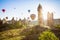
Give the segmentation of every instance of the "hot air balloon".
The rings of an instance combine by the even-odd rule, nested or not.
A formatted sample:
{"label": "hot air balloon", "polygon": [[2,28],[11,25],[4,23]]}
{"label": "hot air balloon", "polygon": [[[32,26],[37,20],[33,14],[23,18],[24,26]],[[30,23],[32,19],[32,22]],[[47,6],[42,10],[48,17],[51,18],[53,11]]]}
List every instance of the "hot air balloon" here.
{"label": "hot air balloon", "polygon": [[30,10],[27,11],[30,13]]}
{"label": "hot air balloon", "polygon": [[2,9],[2,12],[5,12],[5,9]]}
{"label": "hot air balloon", "polygon": [[20,14],[23,15],[23,13]]}
{"label": "hot air balloon", "polygon": [[16,9],[15,7],[14,9]]}
{"label": "hot air balloon", "polygon": [[31,14],[30,16],[32,20],[34,20],[36,16],[35,14]]}
{"label": "hot air balloon", "polygon": [[29,19],[29,17],[26,18]]}
{"label": "hot air balloon", "polygon": [[5,18],[8,19],[8,17]]}

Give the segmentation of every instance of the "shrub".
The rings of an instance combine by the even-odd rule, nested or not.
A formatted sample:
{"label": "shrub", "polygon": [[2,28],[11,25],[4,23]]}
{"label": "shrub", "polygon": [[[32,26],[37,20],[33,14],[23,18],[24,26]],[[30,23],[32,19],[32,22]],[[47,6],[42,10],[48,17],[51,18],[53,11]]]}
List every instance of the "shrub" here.
{"label": "shrub", "polygon": [[55,27],[59,29],[60,29],[60,24],[58,24],[53,27]]}
{"label": "shrub", "polygon": [[44,32],[40,34],[39,39],[40,40],[60,40],[54,35],[55,34],[50,31],[44,31]]}

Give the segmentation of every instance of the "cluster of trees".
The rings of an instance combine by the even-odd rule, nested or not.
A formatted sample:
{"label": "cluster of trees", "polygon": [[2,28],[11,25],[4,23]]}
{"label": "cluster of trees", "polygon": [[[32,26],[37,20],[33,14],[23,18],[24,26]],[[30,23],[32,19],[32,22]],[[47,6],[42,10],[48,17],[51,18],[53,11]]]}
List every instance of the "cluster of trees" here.
{"label": "cluster of trees", "polygon": [[60,24],[56,24],[58,25],[54,25],[55,28],[60,29]]}
{"label": "cluster of trees", "polygon": [[[0,32],[0,40],[59,40],[58,36],[57,38],[56,36],[52,31],[48,30],[42,31],[41,33],[41,31],[37,29],[37,30],[34,28],[27,29],[29,28],[22,30],[23,31],[19,30],[14,30],[16,29],[9,31]],[[17,31],[18,31],[18,32],[17,33]]]}
{"label": "cluster of trees", "polygon": [[59,38],[57,38],[53,32],[49,31],[44,31],[44,32],[40,34],[39,39],[40,40],[59,40]]}
{"label": "cluster of trees", "polygon": [[[56,35],[53,32],[44,28],[41,28],[40,26],[34,26],[35,27],[29,28],[29,27],[27,27],[27,24],[21,23],[22,22],[16,21],[14,24],[7,24],[6,22],[5,24],[0,24],[0,34],[1,35],[0,38],[1,40],[59,40],[59,38],[58,37],[56,37]],[[17,32],[15,29],[21,29],[23,28],[26,27],[26,28],[21,31],[21,30],[18,30],[18,33]],[[11,33],[10,33],[10,31],[8,32],[8,34],[6,34],[9,28],[11,30]],[[60,25],[56,25],[55,27],[60,28]],[[12,31],[13,28],[15,30],[15,32]],[[14,36],[12,34],[16,35],[16,36]],[[4,32],[6,30],[6,33]],[[1,32],[1,31],[3,31]],[[18,34],[20,34],[18,35]],[[4,38],[6,38],[4,39]],[[16,34],[15,34],[16,33]],[[10,35],[11,34],[11,35]],[[17,34],[17,35],[16,34]]]}
{"label": "cluster of trees", "polygon": [[23,24],[22,22],[16,21],[16,22],[11,24],[5,23],[3,25],[1,21],[0,26],[0,31],[3,31],[11,29],[18,29],[23,28],[27,26],[27,24]]}

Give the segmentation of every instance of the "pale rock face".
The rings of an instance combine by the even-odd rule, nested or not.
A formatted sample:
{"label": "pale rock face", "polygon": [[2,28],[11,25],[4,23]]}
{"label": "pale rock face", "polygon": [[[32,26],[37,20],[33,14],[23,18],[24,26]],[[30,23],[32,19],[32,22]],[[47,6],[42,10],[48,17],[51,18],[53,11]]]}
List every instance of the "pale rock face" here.
{"label": "pale rock face", "polygon": [[41,27],[43,25],[43,21],[42,12],[42,7],[39,3],[38,9],[37,7],[38,15],[38,23]]}
{"label": "pale rock face", "polygon": [[53,26],[53,22],[54,24],[53,19],[53,13],[49,13],[48,11],[47,18],[48,16],[47,21],[47,25],[49,26]]}

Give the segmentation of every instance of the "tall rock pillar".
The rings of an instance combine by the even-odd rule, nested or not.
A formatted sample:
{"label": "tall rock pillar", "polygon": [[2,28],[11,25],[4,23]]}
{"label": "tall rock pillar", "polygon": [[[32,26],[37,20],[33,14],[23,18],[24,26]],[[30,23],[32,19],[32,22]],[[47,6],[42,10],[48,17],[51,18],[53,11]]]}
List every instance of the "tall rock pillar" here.
{"label": "tall rock pillar", "polygon": [[42,12],[42,7],[39,3],[38,9],[37,7],[38,15],[38,23],[41,27],[43,25],[43,21]]}

